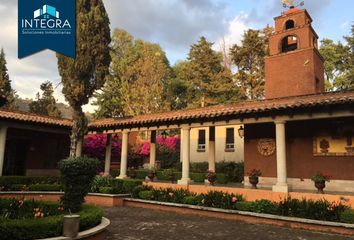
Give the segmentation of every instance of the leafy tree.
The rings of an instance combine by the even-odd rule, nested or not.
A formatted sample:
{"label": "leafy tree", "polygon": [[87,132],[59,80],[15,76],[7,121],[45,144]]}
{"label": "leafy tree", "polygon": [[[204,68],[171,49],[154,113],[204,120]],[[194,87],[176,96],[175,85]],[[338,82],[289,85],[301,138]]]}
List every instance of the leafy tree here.
{"label": "leafy tree", "polygon": [[7,66],[6,67],[7,63],[5,58],[5,54],[3,49],[1,49],[0,56],[0,107],[3,107],[11,110],[16,109],[15,103],[15,99],[16,97],[15,92],[12,88],[11,85],[11,81],[9,77]]}
{"label": "leafy tree", "polygon": [[330,39],[322,39],[321,42],[321,46],[319,50],[321,54],[325,60],[324,64],[325,74],[325,81],[326,79],[325,85],[326,91],[332,91],[336,88],[340,87],[345,77],[344,70],[344,63],[346,60],[347,52],[348,48],[340,42],[336,43]]}
{"label": "leafy tree", "polygon": [[49,81],[43,82],[40,86],[41,91],[43,92],[41,97],[39,91],[36,96],[36,100],[30,103],[29,106],[30,112],[34,113],[56,117],[60,117],[61,113],[58,108],[56,104],[56,101],[53,95],[54,92],[52,83]]}
{"label": "leafy tree", "polygon": [[231,54],[232,60],[235,65],[237,69],[235,76],[238,86],[240,87],[242,96],[251,99],[259,99],[263,98],[264,92],[264,58],[267,54],[268,50],[269,33],[271,32],[271,28],[267,27],[263,31],[250,29],[244,32],[243,38],[240,45],[236,44],[231,48]]}
{"label": "leafy tree", "polygon": [[76,150],[78,143],[82,143],[83,137],[87,128],[87,120],[82,110],[82,106],[88,103],[95,90],[100,89],[104,84],[106,77],[109,73],[109,67],[111,60],[109,52],[109,45],[111,41],[109,23],[109,19],[102,0],[77,0],[76,3],[77,18],[76,59],[73,59],[60,54],[57,54],[59,72],[62,78],[63,88],[63,94],[73,110],[73,124],[71,138],[71,143],[70,156],[80,155],[82,153]]}
{"label": "leafy tree", "polygon": [[351,30],[351,34],[350,36],[346,36],[344,37],[347,43],[347,55],[345,58],[344,63],[344,67],[345,71],[344,76],[342,79],[338,79],[335,84],[335,87],[340,90],[354,90],[354,25],[353,23]]}
{"label": "leafy tree", "polygon": [[191,98],[190,94],[188,94],[189,89],[191,88],[191,84],[187,81],[187,77],[186,75],[188,67],[188,61],[180,61],[175,64],[172,69],[172,78],[169,82],[166,87],[167,95],[167,99],[170,105],[170,109],[173,110],[183,109],[187,107],[189,102],[190,102]]}
{"label": "leafy tree", "polygon": [[238,89],[233,81],[231,71],[223,66],[222,61],[223,61],[222,54],[217,52],[212,49],[213,43],[207,41],[205,37],[201,37],[199,41],[191,46],[188,58],[188,65],[185,70],[186,78],[190,86],[189,93],[188,93],[191,100],[188,104],[188,107],[199,107],[201,102],[203,102],[207,105],[212,105],[224,103],[229,103],[237,101],[238,97]]}
{"label": "leafy tree", "polygon": [[154,44],[140,40],[136,40],[127,32],[118,28],[113,34],[112,49],[111,53],[112,59],[111,72],[111,76],[106,83],[101,93],[96,94],[97,101],[94,103],[100,107],[95,114],[97,118],[104,117],[134,116],[135,115],[152,113],[167,110],[168,106],[165,101],[166,97],[165,87],[170,78],[170,69],[168,61],[165,54],[158,44]]}

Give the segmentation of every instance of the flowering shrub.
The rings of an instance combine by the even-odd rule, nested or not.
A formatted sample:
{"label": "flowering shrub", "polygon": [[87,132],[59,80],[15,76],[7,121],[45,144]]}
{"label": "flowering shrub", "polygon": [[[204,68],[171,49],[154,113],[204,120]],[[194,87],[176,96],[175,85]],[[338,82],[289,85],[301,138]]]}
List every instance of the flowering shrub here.
{"label": "flowering shrub", "polygon": [[27,200],[23,199],[0,199],[0,219],[24,219],[37,218],[41,218],[49,216],[54,216],[63,213],[58,209],[59,203],[39,202],[32,200]]}
{"label": "flowering shrub", "polygon": [[[96,158],[103,161],[105,157],[105,152],[107,137],[106,133],[101,135],[89,135],[85,137],[83,145],[83,153],[88,156],[92,158]],[[112,159],[119,159],[120,161],[121,151],[121,144],[117,136],[112,138]]]}
{"label": "flowering shrub", "polygon": [[[63,215],[68,214],[58,202],[49,202],[19,199],[0,199],[0,239],[9,239],[13,240],[20,239],[41,239],[61,236],[63,229]],[[82,209],[78,214],[81,216],[80,223],[80,232],[96,226],[100,223],[103,215],[103,211],[101,208],[94,206],[84,205]]]}
{"label": "flowering shrub", "polygon": [[317,182],[325,181],[329,182],[331,177],[328,173],[324,172],[317,172],[316,175],[312,176],[311,179],[312,181]]}
{"label": "flowering shrub", "polygon": [[177,151],[180,143],[180,137],[178,135],[170,137],[163,137],[162,135],[158,135],[156,139],[156,142],[159,146],[159,148],[167,148],[168,150]]}
{"label": "flowering shrub", "polygon": [[274,202],[263,199],[252,202],[246,202],[242,195],[232,194],[219,191],[209,191],[208,193],[200,194],[196,194],[183,189],[173,189],[169,188],[163,189],[155,189],[146,186],[142,186],[139,192],[132,196],[143,199],[153,201],[168,202],[179,203],[225,209],[231,209],[235,210],[278,215],[328,221],[343,222],[354,223],[354,210],[345,205],[340,202],[329,202],[323,199],[318,201],[305,199],[299,200],[288,197],[278,202]]}

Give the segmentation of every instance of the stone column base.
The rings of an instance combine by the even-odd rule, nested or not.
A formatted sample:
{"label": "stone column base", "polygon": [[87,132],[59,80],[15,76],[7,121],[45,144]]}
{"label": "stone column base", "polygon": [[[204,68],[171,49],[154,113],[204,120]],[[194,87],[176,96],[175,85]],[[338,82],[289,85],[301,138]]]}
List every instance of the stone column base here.
{"label": "stone column base", "polygon": [[126,175],[119,175],[119,176],[115,178],[119,179],[126,179],[130,178]]}
{"label": "stone column base", "polygon": [[278,185],[273,185],[272,187],[272,191],[275,192],[279,192],[288,193],[289,191],[288,185],[286,184],[279,185],[277,184]]}
{"label": "stone column base", "polygon": [[194,182],[189,178],[185,178],[187,179],[181,179],[177,181],[177,184],[182,185],[188,185]]}

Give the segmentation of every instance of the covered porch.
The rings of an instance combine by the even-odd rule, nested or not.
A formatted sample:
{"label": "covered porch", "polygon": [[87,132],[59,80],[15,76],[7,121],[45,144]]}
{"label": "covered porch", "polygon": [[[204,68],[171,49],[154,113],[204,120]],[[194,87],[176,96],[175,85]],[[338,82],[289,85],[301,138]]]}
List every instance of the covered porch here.
{"label": "covered porch", "polygon": [[[180,186],[187,186],[191,183],[190,172],[190,132],[192,128],[208,127],[210,132],[208,142],[209,147],[208,158],[209,170],[215,170],[215,126],[241,125],[245,126],[239,129],[239,134],[244,136],[244,151],[245,173],[254,168],[259,168],[263,173],[259,183],[261,187],[270,188],[275,192],[287,193],[293,189],[309,190],[313,185],[309,178],[318,171],[326,171],[333,176],[332,186],[328,186],[329,190],[334,190],[340,192],[354,192],[354,176],[350,173],[354,172],[354,156],[351,139],[354,131],[353,127],[354,115],[353,110],[354,92],[339,92],[331,93],[255,101],[242,102],[238,104],[217,106],[124,118],[98,120],[90,123],[89,127],[91,134],[107,133],[109,138],[114,134],[122,134],[122,146],[119,178],[127,178],[128,140],[130,132],[151,131],[150,146],[150,165],[154,166],[156,161],[156,147],[155,142],[157,130],[180,129],[181,147],[182,177],[176,182]],[[105,164],[105,173],[109,174],[111,158],[111,144],[107,140]],[[318,143],[324,139],[328,142],[328,138],[337,139],[333,149],[329,146]],[[247,186],[247,174],[245,174],[244,186]]]}
{"label": "covered porch", "polygon": [[28,113],[0,110],[0,176],[12,175],[21,176],[49,176],[58,175],[57,162],[69,155],[69,149],[70,141],[69,137],[72,124],[71,120],[36,115]]}

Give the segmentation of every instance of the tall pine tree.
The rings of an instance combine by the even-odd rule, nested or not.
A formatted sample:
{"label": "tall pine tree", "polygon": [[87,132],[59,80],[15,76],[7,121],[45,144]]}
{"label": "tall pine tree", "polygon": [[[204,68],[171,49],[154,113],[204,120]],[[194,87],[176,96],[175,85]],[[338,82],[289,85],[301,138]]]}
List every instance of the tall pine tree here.
{"label": "tall pine tree", "polygon": [[188,103],[188,107],[199,107],[203,101],[205,106],[225,103],[231,103],[237,101],[239,97],[238,93],[238,89],[233,80],[230,69],[224,67],[222,63],[223,59],[221,53],[217,52],[212,49],[213,43],[207,41],[205,37],[201,37],[199,41],[191,46],[188,58],[188,66],[186,69],[186,79],[190,84],[189,95],[192,100]]}
{"label": "tall pine tree", "polygon": [[46,81],[40,85],[40,88],[42,92],[42,97],[39,92],[38,92],[36,96],[36,100],[30,103],[29,106],[30,112],[38,114],[51,116],[56,117],[60,117],[61,113],[56,104],[56,101],[53,95],[54,92],[52,83],[50,81]]}
{"label": "tall pine tree", "polygon": [[0,56],[0,107],[2,107],[11,110],[16,109],[15,104],[15,92],[12,88],[11,85],[11,81],[9,77],[7,66],[6,67],[7,64],[4,51],[5,50],[1,49]]}
{"label": "tall pine tree", "polygon": [[233,63],[237,67],[237,72],[235,76],[238,86],[240,86],[241,92],[244,97],[250,99],[259,99],[263,98],[264,92],[264,58],[267,54],[268,40],[269,32],[271,31],[268,26],[262,31],[250,29],[244,32],[243,38],[240,45],[236,44],[231,48],[231,55]]}
{"label": "tall pine tree", "polygon": [[71,138],[70,156],[77,156],[81,155],[81,145],[83,137],[87,128],[87,120],[82,110],[82,106],[88,103],[95,90],[100,89],[104,84],[106,77],[109,73],[109,67],[111,60],[109,52],[109,45],[111,41],[109,23],[109,19],[102,0],[76,0],[76,9],[77,15],[76,60],[57,53],[59,74],[61,75],[63,86],[63,93],[73,110],[73,124]]}

